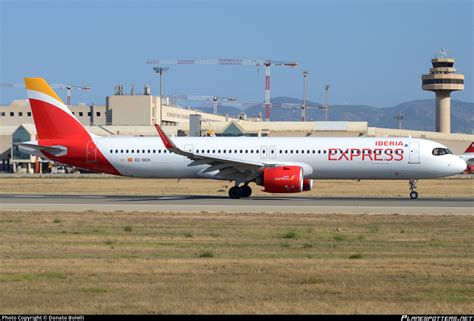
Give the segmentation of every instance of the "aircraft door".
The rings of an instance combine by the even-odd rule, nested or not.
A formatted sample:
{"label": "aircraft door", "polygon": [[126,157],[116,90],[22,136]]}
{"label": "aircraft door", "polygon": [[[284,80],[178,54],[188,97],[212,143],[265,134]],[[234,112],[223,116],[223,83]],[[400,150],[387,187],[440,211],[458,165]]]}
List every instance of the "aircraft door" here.
{"label": "aircraft door", "polygon": [[89,162],[95,162],[97,161],[96,156],[96,146],[94,142],[92,141],[88,141],[86,149],[86,161]]}
{"label": "aircraft door", "polygon": [[419,164],[420,162],[420,157],[419,144],[418,142],[414,142],[409,144],[409,159],[408,163],[411,164]]}
{"label": "aircraft door", "polygon": [[260,149],[260,155],[261,159],[267,159],[267,155],[268,149],[267,151],[267,146],[261,146]]}

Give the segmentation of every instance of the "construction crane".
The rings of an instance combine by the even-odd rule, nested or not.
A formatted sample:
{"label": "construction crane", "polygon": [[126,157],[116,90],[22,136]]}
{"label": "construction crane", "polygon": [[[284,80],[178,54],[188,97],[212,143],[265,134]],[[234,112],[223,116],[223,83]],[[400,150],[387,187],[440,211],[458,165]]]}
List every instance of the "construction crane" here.
{"label": "construction crane", "polygon": [[294,68],[298,67],[298,62],[282,61],[278,61],[267,59],[264,60],[260,59],[178,59],[174,60],[160,59],[150,59],[146,61],[147,64],[170,65],[240,65],[251,65],[260,68],[261,66],[265,66],[265,120],[269,122],[270,116],[270,66],[281,66]]}
{"label": "construction crane", "polygon": [[237,99],[234,97],[227,97],[213,96],[191,95],[177,95],[175,94],[170,96],[171,100],[175,102],[177,100],[199,101],[208,101],[208,102],[212,101],[213,105],[213,114],[217,114],[217,111],[218,103],[221,102],[237,103]]}
{"label": "construction crane", "polygon": [[[72,89],[77,90],[81,90],[88,91],[92,89],[90,86],[81,86],[66,84],[49,84],[51,88],[61,89],[66,90],[67,101],[67,105],[71,105],[71,95]],[[0,88],[24,88],[25,86],[24,84],[12,83],[0,83]]]}

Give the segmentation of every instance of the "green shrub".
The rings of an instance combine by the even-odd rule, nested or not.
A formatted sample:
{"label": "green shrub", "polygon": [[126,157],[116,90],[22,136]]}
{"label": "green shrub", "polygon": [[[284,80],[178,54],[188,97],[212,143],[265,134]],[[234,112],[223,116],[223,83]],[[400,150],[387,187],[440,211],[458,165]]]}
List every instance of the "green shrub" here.
{"label": "green shrub", "polygon": [[205,251],[204,251],[200,253],[199,253],[198,257],[201,258],[210,258],[214,257],[214,255],[212,251],[207,250]]}
{"label": "green shrub", "polygon": [[298,235],[297,235],[296,231],[292,230],[289,231],[283,235],[283,238],[288,239],[296,239]]}

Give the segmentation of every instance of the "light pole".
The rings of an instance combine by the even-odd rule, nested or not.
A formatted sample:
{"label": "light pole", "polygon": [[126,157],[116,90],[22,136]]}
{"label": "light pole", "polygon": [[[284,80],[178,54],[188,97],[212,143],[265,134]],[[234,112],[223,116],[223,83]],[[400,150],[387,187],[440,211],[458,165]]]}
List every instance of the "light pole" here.
{"label": "light pole", "polygon": [[[160,104],[160,121],[159,123],[161,127],[163,123],[162,112],[162,77],[165,72],[169,70],[169,67],[154,67],[153,70],[160,75],[160,98],[159,96]],[[157,114],[155,111],[155,124],[158,123],[157,118]]]}
{"label": "light pole", "polygon": [[328,121],[328,99],[330,86],[328,83],[325,87],[325,104],[324,108],[326,113],[325,118],[326,121]]}
{"label": "light pole", "polygon": [[402,121],[404,118],[401,112],[400,114],[399,112],[398,116],[393,117],[398,120],[398,128],[401,129],[402,129]]}
{"label": "light pole", "polygon": [[302,115],[302,122],[305,122],[306,114],[306,107],[307,89],[307,80],[308,72],[309,71],[305,70],[301,73],[303,73],[304,89],[303,87],[303,96]]}

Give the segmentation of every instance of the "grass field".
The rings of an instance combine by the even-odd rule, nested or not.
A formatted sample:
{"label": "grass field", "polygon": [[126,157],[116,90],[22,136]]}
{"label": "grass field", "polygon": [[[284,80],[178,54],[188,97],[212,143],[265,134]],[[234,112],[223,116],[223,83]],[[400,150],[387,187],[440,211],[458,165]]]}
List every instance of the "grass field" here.
{"label": "grass field", "polygon": [[474,314],[474,221],[472,216],[386,215],[291,214],[157,213],[113,212],[0,212],[0,311],[5,314],[68,313],[332,313]]}
{"label": "grass field", "polygon": [[[202,195],[227,195],[227,190],[232,184],[225,181],[199,180],[184,180],[180,181],[169,179],[144,179],[116,177],[97,175],[97,177],[56,177],[52,176],[44,177],[28,177],[18,178],[14,176],[0,177],[1,188],[0,193],[17,194],[67,194],[132,195],[187,195],[191,194]],[[369,180],[357,182],[356,180],[315,180],[312,191],[299,194],[285,194],[285,196],[341,196],[364,197],[368,196],[383,197],[409,197],[408,180]],[[438,179],[436,180],[420,180],[418,184],[418,191],[422,197],[474,197],[474,179]],[[251,184],[253,195],[270,195],[262,191],[262,187]]]}

